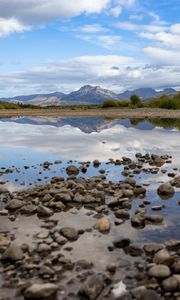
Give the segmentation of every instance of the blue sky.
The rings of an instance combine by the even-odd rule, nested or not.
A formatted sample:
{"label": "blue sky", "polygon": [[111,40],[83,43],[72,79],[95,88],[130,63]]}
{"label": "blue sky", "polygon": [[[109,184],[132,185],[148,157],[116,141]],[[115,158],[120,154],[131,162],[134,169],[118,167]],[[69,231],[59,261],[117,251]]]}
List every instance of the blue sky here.
{"label": "blue sky", "polygon": [[142,87],[151,87],[157,89],[172,87],[180,89],[180,0],[168,0],[85,0],[0,0],[0,97],[34,93],[43,93],[57,91],[70,92],[86,84],[97,85],[119,92],[128,89],[134,89]]}

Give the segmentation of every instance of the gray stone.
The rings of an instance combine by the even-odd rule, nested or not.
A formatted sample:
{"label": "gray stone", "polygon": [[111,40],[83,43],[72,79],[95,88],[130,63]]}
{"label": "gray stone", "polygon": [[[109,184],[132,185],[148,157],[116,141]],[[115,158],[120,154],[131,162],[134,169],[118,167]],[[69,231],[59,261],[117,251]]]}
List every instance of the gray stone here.
{"label": "gray stone", "polygon": [[69,227],[65,227],[61,229],[60,232],[62,235],[70,241],[74,241],[78,239],[78,232],[75,228]]}

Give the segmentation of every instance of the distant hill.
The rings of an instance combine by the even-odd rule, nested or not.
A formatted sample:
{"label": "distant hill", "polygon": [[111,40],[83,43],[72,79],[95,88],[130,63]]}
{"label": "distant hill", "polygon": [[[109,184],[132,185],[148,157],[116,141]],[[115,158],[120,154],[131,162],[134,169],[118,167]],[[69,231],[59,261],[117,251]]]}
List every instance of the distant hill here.
{"label": "distant hill", "polygon": [[178,92],[171,88],[167,88],[162,91],[157,91],[151,88],[142,88],[131,91],[126,91],[122,93],[118,94],[115,93],[110,90],[101,88],[100,86],[85,85],[78,90],[70,93],[66,94],[60,92],[56,92],[47,94],[41,94],[23,95],[17,96],[10,98],[0,98],[1,103],[3,101],[15,103],[19,102],[29,104],[45,106],[54,105],[60,105],[83,104],[100,104],[109,99],[114,100],[129,100],[131,96],[135,94],[139,96],[144,101],[154,98],[161,95],[172,95]]}
{"label": "distant hill", "polygon": [[149,100],[149,99],[157,97],[161,95],[172,95],[177,93],[177,91],[171,88],[167,88],[163,90],[158,92],[155,90],[151,88],[141,88],[131,91],[126,91],[118,95],[120,99],[125,100],[129,100],[131,96],[135,94],[139,96],[142,100]]}

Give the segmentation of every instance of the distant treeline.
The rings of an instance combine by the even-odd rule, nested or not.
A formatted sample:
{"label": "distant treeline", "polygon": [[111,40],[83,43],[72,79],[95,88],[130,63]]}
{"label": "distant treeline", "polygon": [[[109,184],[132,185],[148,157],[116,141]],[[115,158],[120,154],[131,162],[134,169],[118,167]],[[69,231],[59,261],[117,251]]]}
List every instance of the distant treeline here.
{"label": "distant treeline", "polygon": [[130,100],[119,101],[111,100],[105,100],[102,104],[96,105],[92,105],[88,104],[88,105],[79,104],[69,105],[51,106],[41,107],[43,106],[28,104],[16,103],[4,102],[0,102],[0,109],[59,109],[70,109],[74,110],[83,109],[104,108],[102,109],[109,108],[139,108],[143,107],[169,109],[180,109],[180,93],[176,93],[178,94],[167,96],[168,95],[163,95],[159,97],[151,99],[152,100],[146,101],[142,101],[139,96],[135,95],[131,96]]}
{"label": "distant treeline", "polygon": [[102,104],[102,108],[108,108],[112,107],[116,108],[133,108],[148,107],[153,108],[172,109],[180,109],[180,93],[176,93],[178,94],[167,96],[168,95],[163,95],[159,97],[151,99],[152,100],[146,101],[147,102],[141,100],[139,96],[135,95],[131,96],[130,101],[121,101],[107,100]]}
{"label": "distant treeline", "polygon": [[23,109],[21,108],[25,109],[29,108],[30,109],[38,109],[42,107],[38,106],[29,104],[16,103],[4,102],[0,102],[0,109]]}

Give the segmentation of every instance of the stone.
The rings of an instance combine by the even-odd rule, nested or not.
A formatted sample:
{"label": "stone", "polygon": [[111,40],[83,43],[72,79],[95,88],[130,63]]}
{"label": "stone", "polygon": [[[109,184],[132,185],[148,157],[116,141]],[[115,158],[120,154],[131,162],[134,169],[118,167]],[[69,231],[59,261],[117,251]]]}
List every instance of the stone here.
{"label": "stone", "polygon": [[61,229],[60,232],[62,235],[70,241],[76,241],[78,238],[78,232],[75,228],[69,227],[65,227]]}
{"label": "stone", "polygon": [[162,244],[152,243],[147,243],[149,244],[145,244],[143,247],[143,248],[146,253],[146,254],[151,255],[153,255],[164,247],[163,246]]}
{"label": "stone", "polygon": [[71,202],[72,201],[71,196],[69,193],[59,193],[55,195],[54,199],[55,201],[59,201],[65,203]]}
{"label": "stone", "polygon": [[79,170],[76,166],[72,165],[70,165],[66,168],[66,172],[69,176],[74,175],[75,176],[79,174]]}
{"label": "stone", "polygon": [[110,221],[107,217],[103,217],[99,219],[98,219],[95,225],[95,229],[99,230],[101,232],[108,232],[110,229]]}
{"label": "stone", "polygon": [[160,185],[157,191],[158,195],[161,197],[167,199],[165,198],[169,198],[173,196],[175,192],[175,189],[169,184],[164,184]]}
{"label": "stone", "polygon": [[144,286],[139,286],[131,290],[132,295],[137,299],[142,299],[143,296],[147,290],[148,289]]}
{"label": "stone", "polygon": [[130,216],[128,211],[125,209],[120,209],[116,211],[115,210],[115,214],[116,218],[125,219],[129,219]]}
{"label": "stone", "polygon": [[130,239],[126,238],[122,239],[119,239],[114,241],[113,244],[116,248],[124,248],[129,246],[131,242]]}
{"label": "stone", "polygon": [[176,250],[180,249],[180,240],[168,240],[170,241],[166,241],[165,244],[166,248],[169,250]]}
{"label": "stone", "polygon": [[36,233],[36,238],[40,239],[44,239],[48,238],[49,234],[49,231],[45,230],[41,232],[40,231],[37,235]]}
{"label": "stone", "polygon": [[141,297],[140,300],[161,300],[161,297],[157,294],[158,293],[153,290],[146,290]]}
{"label": "stone", "polygon": [[39,215],[43,217],[48,217],[52,215],[53,214],[52,210],[47,207],[43,206],[44,205],[39,205],[37,209],[38,216]]}
{"label": "stone", "polygon": [[156,253],[153,259],[153,262],[157,264],[165,264],[170,260],[171,256],[170,256],[168,251],[166,249],[162,249]]}
{"label": "stone", "polygon": [[170,277],[166,279],[162,282],[162,286],[165,291],[167,292],[171,292],[176,291],[177,287],[178,287],[178,283],[175,277],[171,276],[173,277]]}
{"label": "stone", "polygon": [[148,272],[148,274],[150,277],[161,278],[165,278],[170,276],[171,275],[171,271],[170,271],[169,267],[165,266],[166,265],[162,265],[158,264],[160,265],[156,265],[150,268]]}
{"label": "stone", "polygon": [[22,260],[24,256],[23,253],[23,252],[20,245],[17,241],[13,241],[6,250],[3,254],[2,256],[2,260],[6,260],[8,259],[14,261]]}
{"label": "stone", "polygon": [[51,251],[51,247],[47,244],[45,243],[40,243],[42,244],[39,244],[37,248],[37,252],[41,253],[46,252],[47,252]]}
{"label": "stone", "polygon": [[149,215],[145,215],[145,220],[149,223],[161,224],[163,221],[163,217],[160,215],[151,215],[147,214]]}
{"label": "stone", "polygon": [[101,293],[104,287],[104,285],[101,277],[97,275],[93,275],[92,277],[88,278],[86,282],[84,283],[80,289],[78,294],[86,299],[93,300],[97,299],[97,298]]}
{"label": "stone", "polygon": [[127,247],[125,251],[126,251],[126,253],[134,257],[139,256],[141,256],[143,254],[143,250],[138,246],[135,245],[131,245]]}
{"label": "stone", "polygon": [[13,199],[9,201],[5,207],[7,210],[12,210],[13,211],[21,208],[24,204],[21,200],[15,199]]}
{"label": "stone", "polygon": [[58,286],[52,283],[45,283],[41,284],[34,284],[29,287],[25,290],[24,295],[26,299],[45,299],[50,297],[55,296],[58,290]]}

